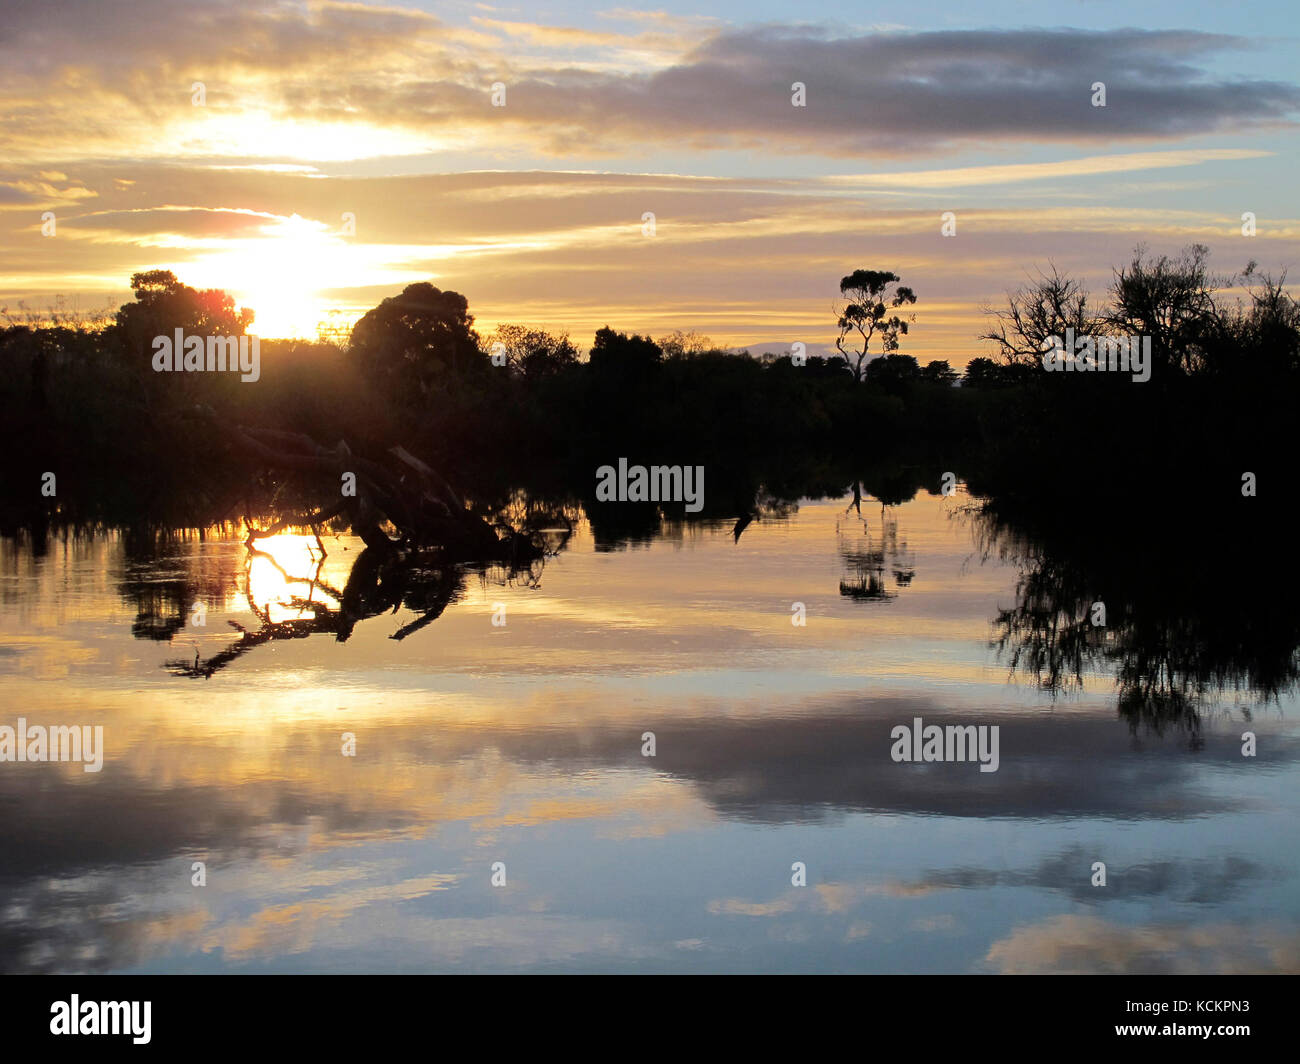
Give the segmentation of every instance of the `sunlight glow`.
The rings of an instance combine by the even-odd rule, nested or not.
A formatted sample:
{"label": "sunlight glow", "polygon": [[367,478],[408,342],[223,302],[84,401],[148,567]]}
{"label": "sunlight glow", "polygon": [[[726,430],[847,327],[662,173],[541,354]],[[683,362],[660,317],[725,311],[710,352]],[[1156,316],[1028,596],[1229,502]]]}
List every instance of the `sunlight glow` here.
{"label": "sunlight glow", "polygon": [[277,163],[294,162],[338,162],[362,159],[424,154],[444,150],[448,145],[442,139],[397,128],[385,128],[362,122],[323,122],[279,117],[268,112],[244,109],[225,113],[201,108],[199,124],[195,124],[193,115],[187,113],[179,142],[183,152],[209,156],[214,154],[246,159],[262,159]]}
{"label": "sunlight glow", "polygon": [[[255,540],[252,547],[259,552],[250,559],[248,574],[249,599],[257,608],[265,611],[273,622],[314,616],[314,611],[293,601],[298,600],[319,599],[324,593],[320,588],[313,588],[312,582],[318,575],[323,555],[313,535],[281,534]],[[335,602],[327,598],[324,604],[334,606]]]}
{"label": "sunlight glow", "polygon": [[241,306],[252,307],[256,316],[250,331],[261,337],[315,338],[318,323],[327,319],[330,304],[322,299],[321,290],[334,287],[340,278],[356,268],[354,251],[338,233],[330,231],[324,223],[306,220],[296,215],[266,225],[263,236],[203,256],[182,269],[197,287],[218,287],[230,292]]}

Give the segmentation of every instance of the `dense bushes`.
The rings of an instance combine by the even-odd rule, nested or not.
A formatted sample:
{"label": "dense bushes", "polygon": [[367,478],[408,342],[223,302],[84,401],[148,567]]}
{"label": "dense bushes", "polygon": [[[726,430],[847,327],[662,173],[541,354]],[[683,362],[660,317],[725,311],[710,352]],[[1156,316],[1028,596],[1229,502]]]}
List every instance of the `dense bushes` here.
{"label": "dense bushes", "polygon": [[[515,325],[480,338],[463,295],[415,284],[362,317],[348,344],[262,341],[257,382],[229,373],[154,373],[149,363],[152,334],[242,332],[248,320],[221,292],[196,292],[161,270],[134,276],[135,299],[104,329],[14,326],[0,330],[0,442],[6,449],[3,487],[10,503],[40,505],[39,474],[58,472],[60,506],[106,493],[126,512],[184,496],[212,506],[236,495],[258,472],[228,448],[224,425],[245,424],[305,433],[330,446],[342,438],[363,451],[400,443],[442,465],[464,484],[509,485],[544,478],[585,485],[596,466],[616,459],[774,469],[827,462],[858,469],[889,455],[944,454],[945,468],[970,472],[973,486],[1040,499],[1079,492],[1187,490],[1208,476],[1225,492],[1244,471],[1282,476],[1300,367],[1300,311],[1280,283],[1267,280],[1234,305],[1214,297],[1199,250],[1178,259],[1143,260],[1118,273],[1112,305],[1094,310],[1077,284],[1053,274],[1013,296],[994,333],[1004,360],[972,359],[960,388],[946,362],[921,367],[909,356],[894,354],[867,362],[859,383],[844,359],[737,354],[711,349],[704,338],[678,333],[662,342],[601,328],[585,361],[567,337]],[[1146,384],[1115,373],[1047,373],[1031,359],[1033,344],[1066,322],[1105,330],[1150,328],[1156,335],[1158,370]]]}

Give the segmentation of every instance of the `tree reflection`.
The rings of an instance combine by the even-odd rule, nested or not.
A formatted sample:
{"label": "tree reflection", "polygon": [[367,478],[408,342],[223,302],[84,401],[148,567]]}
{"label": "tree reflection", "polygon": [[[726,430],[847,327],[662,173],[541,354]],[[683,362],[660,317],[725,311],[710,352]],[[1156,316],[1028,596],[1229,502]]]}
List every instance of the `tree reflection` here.
{"label": "tree reflection", "polygon": [[864,483],[855,480],[852,486],[852,498],[842,517],[837,523],[838,552],[845,571],[839,582],[839,595],[860,601],[888,601],[897,597],[897,592],[890,589],[886,575],[887,569],[892,576],[894,587],[908,587],[915,575],[914,559],[905,539],[900,539],[897,505],[914,497],[921,485],[903,477],[905,484],[871,485],[884,493],[874,496],[879,502],[879,516],[876,522],[877,533],[872,531],[870,519],[862,515]]}
{"label": "tree reflection", "polygon": [[[997,611],[993,643],[1013,671],[1030,676],[1039,687],[1055,696],[1082,690],[1088,675],[1113,670],[1118,687],[1117,710],[1135,731],[1141,727],[1159,733],[1170,727],[1197,735],[1203,713],[1229,692],[1259,702],[1273,701],[1300,680],[1300,615],[1282,590],[1299,575],[1293,552],[1277,539],[1280,525],[1264,514],[1233,508],[1204,514],[1194,537],[1159,510],[1160,500],[1108,522],[1090,522],[1085,536],[1076,527],[1044,520],[1044,510],[991,499],[968,509],[984,557],[997,556],[1021,566],[1014,606]],[[1259,580],[1248,567],[1230,568],[1221,558],[1248,553],[1273,560],[1269,580]],[[1104,624],[1096,624],[1098,603],[1104,607]]]}
{"label": "tree reflection", "polygon": [[254,628],[228,620],[238,637],[223,650],[205,658],[197,647],[193,659],[171,659],[163,664],[174,675],[205,679],[260,645],[328,633],[341,643],[349,639],[358,623],[383,614],[404,611],[413,616],[388,637],[399,642],[437,620],[462,595],[468,575],[477,571],[481,581],[538,587],[546,559],[565,548],[574,524],[572,512],[515,496],[492,512],[490,522],[531,546],[516,559],[477,564],[452,563],[437,549],[394,550],[366,547],[354,558],[341,589],[325,578],[326,548],[313,529],[311,536],[282,531],[266,537],[253,528],[247,536],[240,584],[247,606],[259,624]]}

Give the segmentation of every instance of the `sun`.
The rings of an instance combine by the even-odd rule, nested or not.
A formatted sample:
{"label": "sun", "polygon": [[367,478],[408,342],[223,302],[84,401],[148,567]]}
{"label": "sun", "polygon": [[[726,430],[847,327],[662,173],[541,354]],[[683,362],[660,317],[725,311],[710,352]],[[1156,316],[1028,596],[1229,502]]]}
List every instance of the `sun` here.
{"label": "sun", "polygon": [[317,339],[322,324],[331,333],[352,325],[368,307],[339,299],[344,292],[408,284],[429,277],[429,269],[411,264],[418,258],[430,264],[479,247],[447,245],[398,246],[358,242],[340,227],[294,214],[286,217],[244,210],[266,219],[251,235],[177,243],[194,251],[194,258],[162,265],[194,287],[227,291],[239,306],[253,310],[255,318],[248,332],[269,339]]}
{"label": "sun", "polygon": [[256,315],[249,332],[264,338],[316,338],[318,324],[329,318],[332,305],[322,297],[322,292],[338,285],[340,276],[350,265],[350,249],[339,234],[330,230],[324,223],[304,219],[296,214],[268,222],[259,235],[238,241],[235,245],[208,253],[183,268],[202,287],[214,287],[228,291],[240,306],[251,308]]}

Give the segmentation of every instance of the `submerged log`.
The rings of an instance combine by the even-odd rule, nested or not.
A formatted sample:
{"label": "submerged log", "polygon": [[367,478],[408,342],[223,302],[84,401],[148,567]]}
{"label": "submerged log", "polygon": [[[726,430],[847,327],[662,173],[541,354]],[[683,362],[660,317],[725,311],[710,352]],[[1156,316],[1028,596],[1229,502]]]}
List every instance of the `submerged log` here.
{"label": "submerged log", "polygon": [[[344,495],[337,503],[305,517],[277,522],[275,530],[294,523],[313,527],[345,514],[355,534],[380,555],[399,550],[438,547],[448,561],[482,561],[517,560],[541,551],[526,537],[507,530],[503,537],[484,519],[471,511],[442,475],[401,446],[391,449],[383,462],[357,453],[342,439],[331,449],[302,434],[278,430],[235,426],[229,429],[229,438],[238,449],[274,471],[332,476],[339,484],[346,473],[355,479],[355,495]],[[270,530],[255,530],[256,537],[272,534]],[[390,525],[398,535],[394,539],[383,526]]]}

